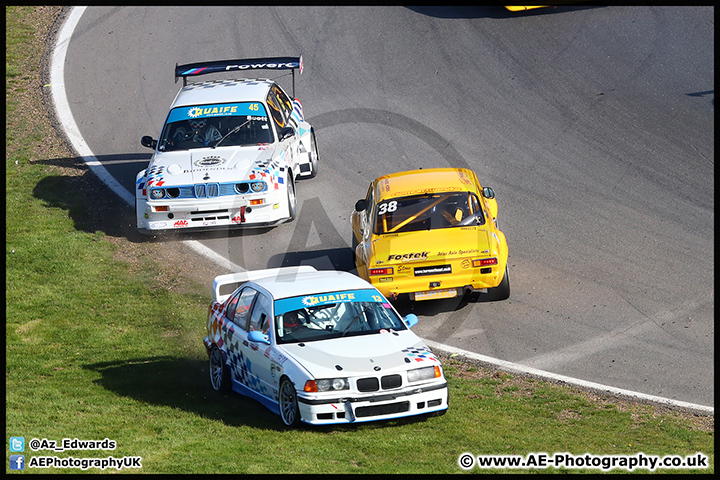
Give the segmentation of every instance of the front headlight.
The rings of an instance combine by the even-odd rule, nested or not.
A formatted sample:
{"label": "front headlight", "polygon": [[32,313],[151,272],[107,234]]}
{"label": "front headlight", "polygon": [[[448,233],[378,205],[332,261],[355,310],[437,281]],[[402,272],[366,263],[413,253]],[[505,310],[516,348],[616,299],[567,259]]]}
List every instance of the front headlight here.
{"label": "front headlight", "polygon": [[251,188],[253,192],[260,192],[264,190],[265,188],[265,183],[261,181],[257,181],[259,182],[252,182],[251,184]]}
{"label": "front headlight", "polygon": [[414,382],[433,379],[441,376],[440,366],[431,366],[418,369],[414,369],[407,372],[408,382]]}
{"label": "front headlight", "polygon": [[308,380],[305,385],[304,390],[306,392],[321,392],[341,390],[349,390],[349,383],[347,378],[334,378],[332,379]]}
{"label": "front headlight", "polygon": [[151,197],[154,199],[160,199],[164,198],[165,194],[165,190],[163,189],[152,189],[150,193]]}

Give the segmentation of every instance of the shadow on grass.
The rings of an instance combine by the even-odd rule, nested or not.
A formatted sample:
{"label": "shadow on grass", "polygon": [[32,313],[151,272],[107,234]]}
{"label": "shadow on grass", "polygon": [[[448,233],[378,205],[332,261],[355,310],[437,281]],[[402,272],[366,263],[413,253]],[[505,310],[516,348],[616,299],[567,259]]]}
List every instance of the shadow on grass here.
{"label": "shadow on grass", "polygon": [[[172,407],[178,409],[235,427],[246,426],[268,430],[283,431],[287,429],[278,416],[259,403],[234,392],[223,394],[213,391],[209,382],[208,363],[200,360],[165,356],[158,356],[84,365],[83,368],[99,373],[103,376],[94,383],[120,396],[130,398],[153,405]],[[326,432],[337,431],[353,431],[363,427],[400,425],[425,421],[428,417],[418,416],[401,419],[350,425],[304,426],[300,428]]]}
{"label": "shadow on grass", "polygon": [[51,165],[61,168],[65,175],[53,175],[42,178],[33,189],[33,195],[40,200],[49,208],[62,208],[73,221],[76,230],[91,233],[100,231],[111,237],[126,238],[133,242],[139,242],[144,240],[134,227],[135,220],[132,208],[112,191],[92,173],[80,156],[36,161],[32,163]]}

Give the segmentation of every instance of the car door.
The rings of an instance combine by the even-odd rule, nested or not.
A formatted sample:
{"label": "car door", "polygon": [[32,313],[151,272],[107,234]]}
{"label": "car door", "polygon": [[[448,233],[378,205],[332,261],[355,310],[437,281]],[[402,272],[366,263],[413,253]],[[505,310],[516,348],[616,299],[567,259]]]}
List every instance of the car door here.
{"label": "car door", "polygon": [[233,389],[245,393],[243,389],[248,388],[252,390],[257,381],[251,372],[252,368],[247,353],[250,348],[247,338],[251,309],[258,292],[251,287],[246,286],[239,293],[237,302],[232,311],[228,308],[226,315],[230,322],[228,326],[228,340],[225,346],[228,359],[228,364],[231,374]]}
{"label": "car door", "polygon": [[[253,385],[256,392],[269,398],[275,399],[278,381],[274,376],[275,371],[271,367],[271,345],[260,343],[249,342],[249,347],[246,352],[247,361],[252,374],[257,380],[257,384]],[[264,292],[258,292],[250,314],[250,321],[248,332],[259,331],[266,335],[270,335],[270,322],[272,311],[272,301]]]}

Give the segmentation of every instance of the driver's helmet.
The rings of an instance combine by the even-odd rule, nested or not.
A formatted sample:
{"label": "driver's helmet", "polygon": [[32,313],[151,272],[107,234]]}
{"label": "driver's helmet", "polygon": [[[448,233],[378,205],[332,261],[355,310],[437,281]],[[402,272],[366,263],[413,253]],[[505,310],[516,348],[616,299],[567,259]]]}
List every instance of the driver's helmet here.
{"label": "driver's helmet", "polygon": [[206,124],[207,120],[205,118],[202,118],[198,119],[190,119],[189,121],[190,127],[196,130],[198,130],[204,128]]}
{"label": "driver's helmet", "polygon": [[301,325],[298,318],[298,311],[290,311],[283,314],[283,326],[285,331],[291,332]]}

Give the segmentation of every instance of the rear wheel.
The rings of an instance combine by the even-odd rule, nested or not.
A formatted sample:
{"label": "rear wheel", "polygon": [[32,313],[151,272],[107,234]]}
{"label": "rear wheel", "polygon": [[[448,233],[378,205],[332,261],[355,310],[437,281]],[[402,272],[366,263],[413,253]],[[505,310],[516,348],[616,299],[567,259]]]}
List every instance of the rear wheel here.
{"label": "rear wheel", "polygon": [[488,289],[488,300],[495,301],[504,300],[510,297],[510,292],[509,275],[508,268],[506,265],[505,273],[503,279],[500,284],[496,287]]}
{"label": "rear wheel", "polygon": [[293,384],[287,377],[283,377],[280,384],[279,391],[279,406],[281,418],[285,425],[293,427],[298,426],[300,422],[300,418],[296,392]]}

